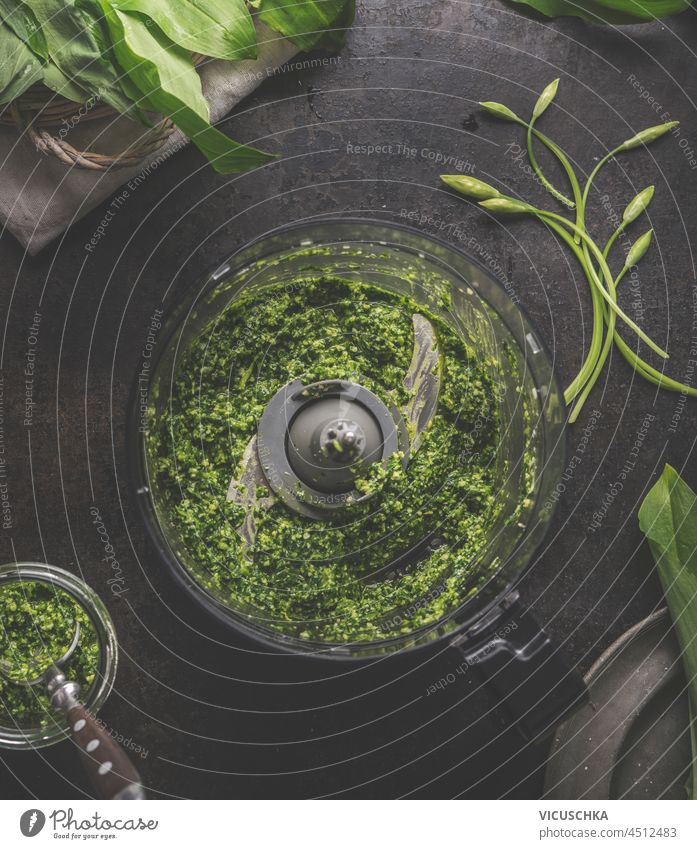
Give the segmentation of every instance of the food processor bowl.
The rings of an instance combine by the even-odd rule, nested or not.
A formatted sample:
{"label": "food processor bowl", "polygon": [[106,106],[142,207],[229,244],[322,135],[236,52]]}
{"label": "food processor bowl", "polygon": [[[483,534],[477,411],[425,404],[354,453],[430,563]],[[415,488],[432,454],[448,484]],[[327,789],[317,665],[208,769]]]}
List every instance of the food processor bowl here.
{"label": "food processor bowl", "polygon": [[[146,383],[139,379],[133,406],[131,432],[137,497],[150,532],[181,585],[218,618],[275,647],[339,657],[368,656],[422,645],[477,621],[508,592],[541,541],[554,508],[554,489],[559,479],[564,456],[563,399],[549,357],[535,329],[507,291],[508,281],[502,283],[475,261],[442,242],[411,229],[371,221],[330,220],[277,230],[234,254],[203,280],[186,303],[181,304],[166,320]],[[304,622],[270,623],[263,613],[228,599],[209,580],[206,564],[200,562],[186,545],[155,471],[158,459],[147,435],[171,402],[173,388],[191,343],[243,296],[281,285],[291,292],[307,274],[336,275],[404,295],[444,321],[474,349],[492,377],[499,413],[500,438],[496,455],[496,507],[490,523],[486,545],[478,553],[460,598],[435,621],[412,631],[409,627],[410,610],[419,609],[422,599],[414,596],[405,608],[392,613],[400,633],[387,639],[336,644],[302,638]],[[173,442],[165,448],[175,456],[178,446]],[[473,426],[488,427],[486,420]]]}
{"label": "food processor bowl", "polygon": [[[96,593],[83,581],[61,568],[33,562],[19,562],[0,566],[0,592],[5,585],[19,581],[36,582],[51,586],[72,596],[89,616],[99,641],[99,666],[89,691],[80,694],[82,702],[92,715],[97,715],[110,693],[116,676],[117,664],[117,644],[115,628],[106,607]],[[56,713],[51,722],[45,727],[12,727],[0,726],[0,747],[14,749],[27,749],[44,747],[71,736],[65,715]]]}

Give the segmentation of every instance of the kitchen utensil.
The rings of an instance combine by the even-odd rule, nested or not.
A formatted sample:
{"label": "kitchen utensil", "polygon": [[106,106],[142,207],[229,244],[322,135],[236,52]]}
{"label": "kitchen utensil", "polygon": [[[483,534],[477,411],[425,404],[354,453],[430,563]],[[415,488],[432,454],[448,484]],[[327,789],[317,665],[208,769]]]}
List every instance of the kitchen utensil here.
{"label": "kitchen utensil", "polygon": [[[179,584],[219,620],[272,648],[358,662],[392,652],[407,652],[445,641],[468,666],[479,671],[499,695],[502,710],[531,739],[547,731],[586,695],[581,678],[567,666],[549,638],[523,609],[514,584],[535,553],[551,517],[564,456],[563,400],[547,353],[531,323],[498,281],[478,264],[447,244],[410,229],[370,221],[329,220],[279,230],[239,251],[212,273],[169,318],[160,334],[154,363],[148,372],[146,404],[142,378],[135,390],[130,439],[134,491],[149,531]],[[187,549],[150,470],[157,458],[149,455],[148,424],[166,409],[181,360],[190,343],[236,298],[272,286],[294,287],[309,268],[314,273],[343,276],[403,295],[449,324],[488,362],[496,385],[502,436],[497,457],[497,519],[474,571],[479,580],[462,587],[461,599],[436,622],[410,631],[409,610],[418,610],[424,597],[415,597],[407,608],[393,612],[404,633],[394,638],[348,644],[321,643],[304,638],[302,621],[272,629],[257,610],[232,604],[211,586],[204,567]],[[414,312],[415,350],[405,382],[419,396],[412,409],[394,410],[383,400],[370,398],[361,385],[331,380],[320,386],[286,385],[269,401],[245,453],[243,474],[231,478],[228,496],[251,509],[240,533],[249,545],[254,539],[252,507],[264,509],[272,502],[254,504],[258,483],[265,481],[288,508],[320,520],[352,496],[342,472],[341,454],[360,430],[368,460],[381,461],[399,445],[407,457],[419,447],[419,420],[425,427],[438,401],[438,354],[426,316]],[[396,569],[408,569],[435,542],[428,539],[379,571],[380,579],[388,582]],[[366,410],[379,425],[376,433],[366,432]],[[313,410],[319,398],[325,406]]]}
{"label": "kitchen utensil", "polygon": [[552,799],[683,799],[692,759],[688,692],[679,648],[667,609],[663,608],[632,627],[614,642],[594,663],[586,677],[590,701],[556,731],[546,772],[545,797]]}
{"label": "kitchen utensil", "polygon": [[139,774],[124,751],[96,718],[96,712],[111,688],[116,668],[116,645],[112,624],[107,612],[92,590],[73,576],[57,567],[20,563],[0,567],[0,583],[19,581],[39,581],[51,584],[73,595],[89,614],[100,638],[100,654],[103,658],[101,673],[96,684],[87,695],[86,704],[80,700],[80,686],[76,682],[68,680],[62,670],[78,648],[81,632],[80,622],[75,622],[71,642],[63,655],[48,664],[41,674],[30,679],[20,679],[13,674],[12,665],[7,659],[0,659],[0,675],[16,686],[33,687],[45,685],[52,707],[64,715],[67,724],[63,727],[44,729],[0,729],[0,745],[30,747],[45,745],[55,742],[70,733],[79,750],[83,766],[98,797],[106,799],[145,799]]}

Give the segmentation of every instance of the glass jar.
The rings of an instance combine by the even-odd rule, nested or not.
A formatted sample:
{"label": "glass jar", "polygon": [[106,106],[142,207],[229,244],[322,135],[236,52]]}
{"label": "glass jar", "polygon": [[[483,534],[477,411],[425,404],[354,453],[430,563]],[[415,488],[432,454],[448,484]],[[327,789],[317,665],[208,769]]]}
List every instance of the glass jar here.
{"label": "glass jar", "polygon": [[[95,716],[100,710],[112,689],[117,669],[117,644],[115,628],[109,613],[98,595],[83,581],[65,570],[58,567],[32,562],[20,562],[0,566],[0,592],[5,585],[19,581],[30,581],[51,585],[73,597],[89,616],[99,640],[99,664],[94,681],[87,693],[81,693],[81,698],[86,708]],[[55,719],[46,727],[13,728],[0,725],[0,747],[15,749],[39,748],[53,744],[69,736],[70,732],[67,722],[61,714],[55,714]]]}

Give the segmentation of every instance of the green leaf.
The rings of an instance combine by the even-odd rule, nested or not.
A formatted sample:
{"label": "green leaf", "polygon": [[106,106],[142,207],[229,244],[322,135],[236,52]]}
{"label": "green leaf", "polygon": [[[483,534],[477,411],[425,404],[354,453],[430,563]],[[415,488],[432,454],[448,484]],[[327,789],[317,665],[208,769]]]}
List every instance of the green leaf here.
{"label": "green leaf", "polygon": [[691,0],[509,0],[519,6],[526,6],[543,15],[552,18],[568,16],[577,17],[596,23],[621,24],[646,22],[679,14],[691,6]]}
{"label": "green leaf", "polygon": [[344,44],[346,30],[352,24],[355,14],[355,0],[257,0],[253,5],[260,20],[271,29],[282,34],[304,51],[308,51],[320,48],[335,50]]}
{"label": "green leaf", "polygon": [[133,114],[132,102],[123,91],[119,79],[119,72],[101,48],[95,31],[99,31],[101,14],[95,3],[76,0],[31,0],[32,9],[45,35],[50,58],[71,83],[79,86],[92,95],[97,95],[119,112],[129,114],[133,117],[141,117]]}
{"label": "green leaf", "polygon": [[[659,577],[681,649],[683,663],[689,687],[691,718],[697,717],[697,496],[672,467],[667,464],[663,473],[646,497],[639,510],[639,524],[648,541],[655,560]],[[692,798],[697,800],[697,730],[692,722],[691,726],[693,751]]]}
{"label": "green leaf", "polygon": [[49,63],[43,67],[43,76],[42,81],[44,85],[59,95],[71,101],[81,104],[87,103],[90,99],[90,95],[78,85],[67,77],[54,63],[49,61]]}
{"label": "green leaf", "polygon": [[45,60],[48,60],[48,48],[45,36],[33,11],[23,0],[0,0],[0,16],[3,20],[28,47],[38,56]]}
{"label": "green leaf", "polygon": [[683,12],[691,6],[691,0],[595,0],[596,4],[614,14],[630,16],[636,20],[644,20],[648,21],[665,18]]}
{"label": "green leaf", "polygon": [[255,58],[257,53],[256,32],[252,19],[244,0],[112,0],[111,7],[122,11],[142,13],[152,19],[172,42],[190,51],[217,58],[228,59],[238,59]]}
{"label": "green leaf", "polygon": [[[130,119],[137,120],[148,126],[152,126],[153,122],[145,110],[146,106],[142,104],[142,94],[134,85],[118,63],[116,59],[107,22],[101,7],[101,0],[76,0],[76,7],[81,10],[102,55],[116,71],[120,88],[124,95],[126,106],[126,113]],[[99,96],[99,92],[90,92],[90,97]]]}
{"label": "green leaf", "polygon": [[101,0],[111,34],[117,59],[133,83],[143,95],[145,103],[155,111],[168,115],[204,154],[218,172],[228,173],[246,170],[269,161],[272,155],[232,141],[209,124],[208,106],[201,89],[201,83],[188,52],[174,44],[154,26],[148,27],[141,16],[113,9],[108,0]]}
{"label": "green leaf", "polygon": [[208,105],[202,93],[200,78],[196,72],[189,52],[173,44],[155,27],[149,26],[147,20],[138,15],[122,12],[114,8],[108,0],[102,0],[105,16],[111,33],[114,52],[118,62],[152,108],[156,108],[156,100],[163,94],[176,95],[179,104],[185,106],[207,122],[209,116]]}
{"label": "green leaf", "polygon": [[41,80],[43,71],[40,61],[6,24],[0,22],[0,104],[6,104],[17,98],[35,83]]}

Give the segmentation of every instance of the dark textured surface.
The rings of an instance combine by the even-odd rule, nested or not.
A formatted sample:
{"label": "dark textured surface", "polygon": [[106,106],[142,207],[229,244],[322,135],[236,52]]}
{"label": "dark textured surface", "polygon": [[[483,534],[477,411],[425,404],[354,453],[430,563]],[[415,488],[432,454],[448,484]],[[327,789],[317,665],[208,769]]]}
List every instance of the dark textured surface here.
{"label": "dark textured surface", "polygon": [[[650,216],[658,241],[640,268],[644,326],[672,352],[672,375],[687,375],[690,342],[697,344],[697,300],[691,240],[697,208],[697,171],[691,168],[685,148],[697,146],[696,18],[692,12],[669,24],[609,31],[571,21],[545,25],[516,15],[500,3],[360,2],[357,23],[339,60],[320,68],[288,71],[268,80],[224,126],[226,132],[283,154],[261,172],[229,179],[215,175],[194,150],[186,150],[145,179],[114,216],[93,254],[84,249],[107,209],[106,204],[73,227],[58,244],[31,260],[8,236],[1,239],[0,302],[9,491],[13,528],[2,532],[0,560],[38,559],[79,571],[106,600],[120,633],[121,663],[115,691],[101,714],[107,724],[149,751],[139,765],[152,794],[202,797],[352,795],[538,796],[540,751],[518,750],[515,739],[473,723],[491,705],[463,679],[430,697],[426,687],[452,670],[454,659],[444,655],[416,666],[404,658],[348,673],[298,658],[265,656],[215,626],[174,590],[128,501],[125,432],[128,398],[154,308],[173,305],[201,271],[245,241],[283,222],[330,213],[353,213],[399,221],[409,211],[438,220],[421,225],[473,253],[488,251],[500,258],[521,300],[553,351],[563,381],[574,376],[590,333],[587,287],[556,242],[534,221],[496,221],[440,188],[431,152],[470,161],[477,177],[500,180],[514,192],[543,201],[543,194],[506,149],[521,138],[515,128],[480,115],[477,100],[498,100],[527,115],[538,91],[556,75],[562,78],[557,104],[542,120],[584,171],[610,146],[669,115],[683,121],[680,139],[669,137],[608,167],[597,187],[619,207],[648,182],[658,187]],[[666,460],[697,487],[693,446],[697,428],[697,406],[638,381],[616,356],[568,439],[574,454],[595,409],[601,411],[564,493],[546,548],[523,583],[523,595],[576,662],[585,668],[622,631],[655,608],[661,593],[635,519],[638,502]],[[67,743],[36,753],[2,753],[0,793],[68,798],[82,792],[76,754]],[[124,573],[128,592],[117,600],[106,585],[110,572],[89,509],[95,505],[101,513]],[[40,312],[32,428],[22,425],[27,340],[35,309]],[[589,525],[628,459],[635,463],[595,533]],[[393,150],[366,156],[348,145],[391,144]],[[603,233],[609,229],[598,203],[590,217]],[[635,456],[632,449],[646,415],[653,416]],[[658,111],[631,83],[632,73],[660,107]]]}

